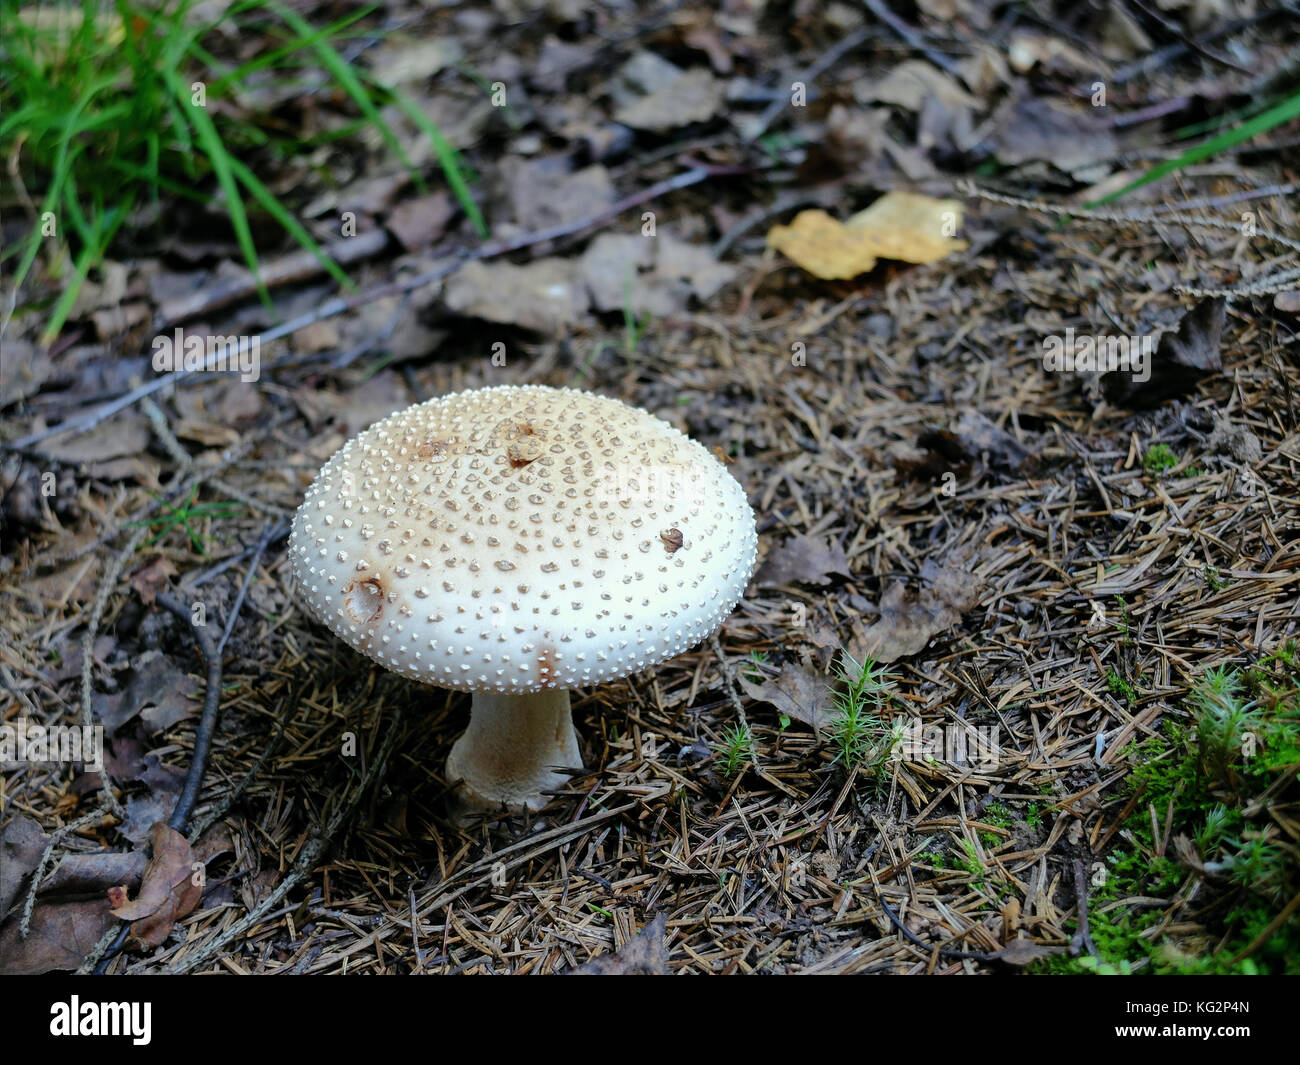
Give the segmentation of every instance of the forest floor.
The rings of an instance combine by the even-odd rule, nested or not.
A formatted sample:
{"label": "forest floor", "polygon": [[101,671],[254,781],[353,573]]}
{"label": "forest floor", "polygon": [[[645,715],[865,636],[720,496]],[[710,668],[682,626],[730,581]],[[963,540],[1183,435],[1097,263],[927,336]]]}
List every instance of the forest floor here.
{"label": "forest floor", "polygon": [[[1294,294],[1296,121],[1196,160],[1098,210],[1085,208],[1185,150],[1175,131],[1296,88],[1298,21],[1204,5],[1115,5],[1100,19],[1073,4],[625,4],[616,15],[555,2],[442,7],[388,2],[350,29],[348,61],[399,82],[457,149],[496,246],[481,242],[418,127],[387,114],[427,184],[420,190],[380,136],[320,141],[309,155],[244,157],[321,242],[346,261],[357,295],[346,293],[264,215],[251,214],[271,300],[258,300],[222,207],[168,199],[112,245],[52,343],[40,338],[62,283],[39,258],[4,336],[0,708],[6,726],[96,723],[107,734],[104,773],[60,763],[5,763],[0,841],[0,971],[395,973],[614,971],[733,972],[1274,972],[1300,969],[1300,383]],[[349,438],[390,411],[456,390],[510,382],[582,387],[646,408],[724,456],[758,515],[761,564],[719,637],[648,672],[572,694],[585,766],[540,814],[457,820],[443,762],[468,718],[468,696],[405,682],[344,646],[293,603],[284,548],[287,522],[322,463]],[[890,190],[909,190],[960,223],[938,252],[825,279],[848,237],[814,234],[777,252],[768,232],[812,208],[843,222]],[[150,382],[154,336],[258,336],[259,375],[191,374],[105,415],[101,405]],[[220,111],[307,136],[356,119],[347,94],[254,85]],[[1095,336],[1149,343],[1151,379],[1054,369],[1044,353]],[[220,708],[196,801],[178,836],[155,828],[176,810],[210,690]],[[208,46],[233,63],[265,54],[273,37],[217,32]],[[126,948],[103,952],[120,934],[114,904],[135,923]],[[4,244],[32,223],[9,214]],[[47,429],[97,410],[69,433]]]}

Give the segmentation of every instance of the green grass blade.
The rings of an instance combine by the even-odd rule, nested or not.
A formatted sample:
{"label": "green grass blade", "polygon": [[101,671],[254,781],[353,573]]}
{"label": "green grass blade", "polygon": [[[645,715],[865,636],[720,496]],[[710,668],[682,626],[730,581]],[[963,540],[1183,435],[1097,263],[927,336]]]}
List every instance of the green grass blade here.
{"label": "green grass blade", "polygon": [[355,291],[355,286],[339,266],[318,244],[304,227],[290,214],[269,189],[240,161],[232,157],[229,162],[232,171],[253,196],[299,244],[311,251],[320,264],[342,286],[351,291]]}
{"label": "green grass blade", "polygon": [[488,239],[489,230],[468,186],[459,164],[459,154],[415,103],[398,91],[391,90],[392,97],[397,106],[429,137],[442,170],[455,197],[481,239]]}
{"label": "green grass blade", "polygon": [[84,244],[76,262],[74,276],[62,293],[41,336],[41,343],[48,345],[57,337],[71,311],[81,287],[90,269],[101,260],[128,210],[124,204],[119,206],[100,216],[101,226],[97,239]]}
{"label": "green grass blade", "polygon": [[236,162],[228,153],[214,124],[204,108],[189,105],[190,92],[174,71],[166,71],[164,75],[183,111],[188,108],[187,117],[225,195],[230,219],[242,252],[253,274],[265,307],[271,309],[270,297],[261,279],[258,258],[242,200],[231,164]]}
{"label": "green grass blade", "polygon": [[[418,186],[423,187],[423,180],[401,146],[394,132],[383,119],[365,87],[354,71],[327,41],[321,40],[312,45],[313,50],[327,70],[334,76],[365,115],[378,129],[386,142],[412,174]],[[282,4],[275,3],[269,6],[301,37],[313,36],[313,29],[302,17]]]}
{"label": "green grass blade", "polygon": [[1086,205],[1091,208],[1107,204],[1135,190],[1153,182],[1177,170],[1193,164],[1250,139],[1259,134],[1300,116],[1300,92],[1289,99],[1266,111],[1240,126],[1191,149],[1178,157],[1160,164],[1138,179],[1121,189]]}
{"label": "green grass blade", "polygon": [[[220,92],[229,83],[239,84],[252,73],[277,65],[281,60],[296,52],[309,47],[313,48],[321,42],[326,42],[374,11],[377,5],[370,5],[342,18],[320,30],[314,30],[308,25],[309,33],[305,34],[295,30],[295,36],[283,45],[251,60],[224,74],[209,85],[209,92]],[[219,67],[218,61],[203,49],[196,45],[191,47],[191,54],[211,68]]]}

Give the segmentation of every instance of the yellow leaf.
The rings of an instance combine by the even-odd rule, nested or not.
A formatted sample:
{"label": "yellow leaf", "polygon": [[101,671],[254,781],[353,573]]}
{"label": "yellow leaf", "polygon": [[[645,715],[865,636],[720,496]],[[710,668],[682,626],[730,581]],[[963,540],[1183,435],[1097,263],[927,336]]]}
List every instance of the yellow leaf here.
{"label": "yellow leaf", "polygon": [[969,246],[966,242],[952,237],[962,223],[962,206],[958,200],[936,200],[912,193],[890,192],[843,224],[820,209],[801,211],[788,226],[775,226],[768,233],[768,243],[813,275],[827,280],[852,278],[873,268],[880,257],[914,263],[930,263]]}
{"label": "yellow leaf", "polygon": [[823,279],[848,279],[874,268],[876,256],[862,239],[824,211],[814,209],[800,212],[789,226],[777,225],[768,232],[768,244],[786,255],[809,273]]}
{"label": "yellow leaf", "polygon": [[866,209],[852,216],[846,224],[848,229],[872,237],[877,256],[918,264],[932,262],[943,258],[951,252],[966,250],[968,242],[952,237],[962,224],[963,207],[959,200],[951,199],[936,200],[922,195],[904,192],[888,192]]}

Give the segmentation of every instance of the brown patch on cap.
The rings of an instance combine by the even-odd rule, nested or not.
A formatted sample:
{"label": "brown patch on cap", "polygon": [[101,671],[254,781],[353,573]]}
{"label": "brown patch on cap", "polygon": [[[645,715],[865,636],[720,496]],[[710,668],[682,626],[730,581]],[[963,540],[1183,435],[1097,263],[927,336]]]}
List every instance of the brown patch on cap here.
{"label": "brown patch on cap", "polygon": [[541,438],[534,427],[529,422],[514,422],[511,434],[514,438],[508,444],[506,450],[507,459],[512,468],[521,468],[540,458],[544,450]]}
{"label": "brown patch on cap", "polygon": [[344,600],[343,604],[345,612],[352,621],[361,624],[371,623],[378,619],[382,612],[387,597],[382,581],[377,577],[371,577],[362,581],[352,580],[343,589]]}
{"label": "brown patch on cap", "polygon": [[555,678],[555,648],[548,644],[541,644],[537,653],[537,662],[540,682],[543,688],[553,688],[557,686]]}
{"label": "brown patch on cap", "polygon": [[440,439],[432,439],[416,447],[414,453],[417,458],[428,459],[445,454],[453,441]]}
{"label": "brown patch on cap", "polygon": [[522,440],[510,443],[507,448],[507,457],[512,468],[520,468],[529,464],[539,458],[543,452],[543,448],[539,440],[535,437],[527,437]]}
{"label": "brown patch on cap", "polygon": [[672,554],[681,548],[684,542],[682,531],[674,527],[660,532],[660,537],[664,544],[668,554]]}

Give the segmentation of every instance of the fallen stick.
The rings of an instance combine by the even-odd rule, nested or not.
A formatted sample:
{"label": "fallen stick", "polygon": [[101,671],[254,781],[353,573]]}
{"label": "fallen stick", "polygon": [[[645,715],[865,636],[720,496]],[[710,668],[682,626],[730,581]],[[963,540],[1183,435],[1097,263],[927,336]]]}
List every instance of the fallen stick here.
{"label": "fallen stick", "polygon": [[[491,242],[471,250],[460,250],[430,270],[401,282],[390,282],[350,297],[335,297],[315,310],[274,327],[259,336],[264,343],[280,339],[312,324],[389,296],[403,294],[428,285],[454,272],[467,262],[495,257],[545,242],[575,235],[588,229],[604,225],[623,212],[667,193],[686,188],[714,176],[747,172],[750,168],[715,166],[696,166],[672,178],[661,181],[621,200],[597,214],[508,240]],[[0,447],[20,451],[62,433],[85,433],[113,415],[146,397],[219,363],[228,353],[224,348],[210,354],[205,360],[203,369],[180,369],[154,379],[98,407],[15,441],[0,443]]]}
{"label": "fallen stick", "polygon": [[[193,318],[254,295],[258,290],[257,279],[250,271],[213,286],[205,286],[194,292],[165,302],[154,316],[154,330],[160,331],[182,321]],[[325,268],[312,252],[305,249],[287,255],[268,264],[258,273],[266,289],[286,284],[304,281],[324,272]],[[340,264],[347,264],[375,256],[389,247],[389,236],[382,227],[336,241],[322,249],[325,255]]]}

